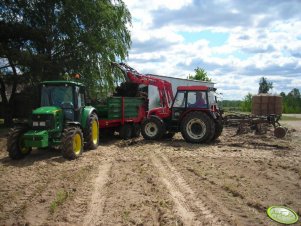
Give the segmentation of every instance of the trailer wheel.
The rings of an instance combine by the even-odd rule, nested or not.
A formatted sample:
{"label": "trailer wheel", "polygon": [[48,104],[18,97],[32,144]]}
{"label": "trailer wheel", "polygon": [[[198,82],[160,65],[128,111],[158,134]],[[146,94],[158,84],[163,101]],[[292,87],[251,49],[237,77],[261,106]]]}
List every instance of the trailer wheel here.
{"label": "trailer wheel", "polygon": [[212,141],[216,140],[222,133],[223,129],[223,124],[220,122],[216,122],[215,125],[215,131],[214,135],[212,139]]}
{"label": "trailer wheel", "polygon": [[27,130],[28,132],[28,126],[23,125],[12,128],[11,131],[9,133],[7,143],[7,150],[9,153],[9,157],[12,159],[21,159],[28,155],[31,151],[32,149],[29,147],[25,147],[23,135]]}
{"label": "trailer wheel", "polygon": [[156,140],[162,138],[165,132],[165,126],[159,119],[152,117],[147,119],[142,123],[142,128],[141,132],[144,139],[149,140]]}
{"label": "trailer wheel", "polygon": [[121,126],[119,133],[119,137],[120,135],[121,139],[127,140],[131,138],[132,134],[132,127],[131,125],[126,123],[127,124],[123,124],[125,125]]}
{"label": "trailer wheel", "polygon": [[181,131],[182,135],[186,142],[195,143],[202,143],[207,142],[211,140],[214,134],[215,130],[215,126],[213,120],[206,114],[202,112],[192,112],[187,115],[183,120],[181,124]]}
{"label": "trailer wheel", "polygon": [[275,128],[274,132],[274,136],[278,138],[283,138],[286,134],[287,130],[285,128],[281,127],[276,127],[278,128]]}
{"label": "trailer wheel", "polygon": [[101,139],[105,138],[109,138],[114,137],[115,131],[115,129],[113,128],[103,128],[105,129],[100,129],[99,132],[99,138]]}
{"label": "trailer wheel", "polygon": [[78,158],[82,153],[83,151],[83,135],[81,129],[77,127],[68,127],[64,129],[62,139],[62,144],[61,146],[62,150],[62,154],[64,158],[71,160]]}
{"label": "trailer wheel", "polygon": [[138,137],[139,137],[141,132],[141,128],[139,124],[135,123],[133,124],[132,125],[132,136],[133,138]]}
{"label": "trailer wheel", "polygon": [[166,139],[172,139],[174,137],[175,133],[176,132],[169,132],[169,131],[163,135],[163,138]]}
{"label": "trailer wheel", "polygon": [[85,149],[95,149],[98,147],[99,141],[99,129],[98,118],[96,114],[92,113],[87,120],[86,131],[85,129],[84,137],[85,145]]}

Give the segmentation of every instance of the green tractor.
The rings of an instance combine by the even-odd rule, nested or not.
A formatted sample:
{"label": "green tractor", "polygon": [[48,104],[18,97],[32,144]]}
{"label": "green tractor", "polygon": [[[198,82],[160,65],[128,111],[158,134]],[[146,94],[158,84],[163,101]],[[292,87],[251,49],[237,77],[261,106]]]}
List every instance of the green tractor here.
{"label": "green tractor", "polygon": [[83,84],[73,81],[46,81],[41,83],[40,90],[40,107],[32,111],[32,119],[29,124],[16,126],[10,132],[7,143],[7,150],[11,159],[19,159],[23,158],[31,152],[32,148],[46,149],[54,147],[60,147],[64,158],[72,160],[78,158],[82,153],[84,149],[96,149],[99,142],[99,128],[98,119],[95,108],[91,106],[86,106],[85,101],[85,88]]}

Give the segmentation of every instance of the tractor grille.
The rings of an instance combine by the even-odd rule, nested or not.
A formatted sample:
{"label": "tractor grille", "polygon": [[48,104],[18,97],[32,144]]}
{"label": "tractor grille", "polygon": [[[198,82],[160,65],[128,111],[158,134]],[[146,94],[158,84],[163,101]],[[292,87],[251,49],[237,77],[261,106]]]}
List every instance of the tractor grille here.
{"label": "tractor grille", "polygon": [[32,128],[35,130],[41,130],[50,129],[54,129],[55,126],[54,119],[53,115],[47,114],[34,114],[32,117]]}

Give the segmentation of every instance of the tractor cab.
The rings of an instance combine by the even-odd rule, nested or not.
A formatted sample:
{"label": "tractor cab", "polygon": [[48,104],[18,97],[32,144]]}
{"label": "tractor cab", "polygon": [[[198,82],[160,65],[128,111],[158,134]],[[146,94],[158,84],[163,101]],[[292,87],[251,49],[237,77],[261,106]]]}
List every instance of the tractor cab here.
{"label": "tractor cab", "polygon": [[182,116],[183,118],[183,114],[189,111],[193,111],[198,110],[215,112],[218,108],[217,107],[217,103],[215,97],[213,93],[214,89],[206,86],[180,86],[177,88],[177,92],[173,102],[171,110],[172,114],[172,120],[178,121]]}
{"label": "tractor cab", "polygon": [[85,105],[85,90],[83,84],[77,82],[69,81],[46,81],[41,83],[41,87],[40,91],[41,93],[40,98],[41,96],[40,106],[42,107],[51,106],[60,108],[63,110],[64,120],[69,121],[74,121],[79,122],[81,117],[81,110]]}

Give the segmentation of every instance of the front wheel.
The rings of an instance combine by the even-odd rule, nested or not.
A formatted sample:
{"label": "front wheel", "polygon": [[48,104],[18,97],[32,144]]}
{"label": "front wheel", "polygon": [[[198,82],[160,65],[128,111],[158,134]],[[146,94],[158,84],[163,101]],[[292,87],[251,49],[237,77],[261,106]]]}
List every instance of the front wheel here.
{"label": "front wheel", "polygon": [[193,112],[186,115],[181,124],[181,131],[182,135],[186,142],[193,143],[200,143],[209,142],[212,138],[215,132],[215,127],[214,122],[206,113],[200,112]]}
{"label": "front wheel", "polygon": [[146,119],[142,124],[142,128],[141,132],[144,139],[149,140],[156,140],[162,138],[162,137],[165,133],[165,128],[164,123],[162,123],[159,119],[151,117],[151,118]]}
{"label": "front wheel", "polygon": [[77,127],[68,127],[64,129],[62,140],[62,154],[64,158],[71,160],[78,158],[81,155],[83,151],[83,135],[81,129]]}
{"label": "front wheel", "polygon": [[9,153],[9,157],[12,159],[21,159],[28,155],[31,151],[31,148],[29,147],[25,147],[25,144],[23,134],[28,131],[28,127],[26,126],[18,126],[13,128],[12,128],[9,134],[7,142],[7,150]]}
{"label": "front wheel", "polygon": [[96,114],[92,113],[89,117],[87,121],[86,129],[84,139],[85,137],[85,149],[95,149],[98,147],[99,141],[99,129],[98,118]]}

